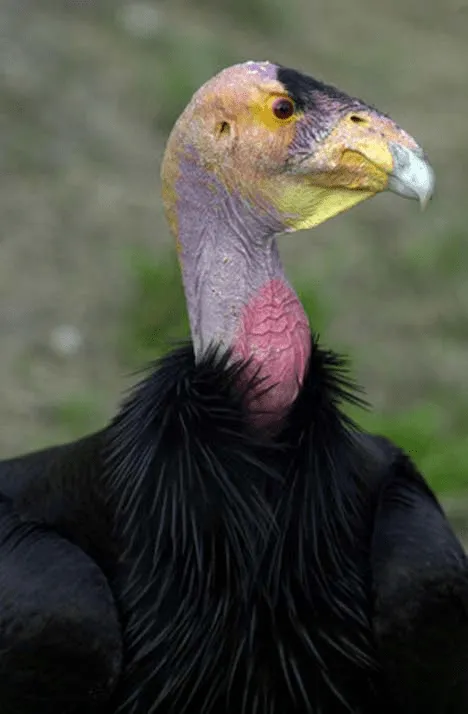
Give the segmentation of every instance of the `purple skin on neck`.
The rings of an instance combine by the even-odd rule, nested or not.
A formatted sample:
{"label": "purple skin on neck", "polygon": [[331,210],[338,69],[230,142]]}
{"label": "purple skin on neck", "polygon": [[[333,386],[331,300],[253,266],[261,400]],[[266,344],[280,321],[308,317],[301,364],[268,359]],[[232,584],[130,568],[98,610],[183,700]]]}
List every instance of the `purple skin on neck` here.
{"label": "purple skin on neck", "polygon": [[232,349],[233,357],[251,361],[246,378],[257,374],[262,381],[261,388],[250,396],[249,407],[256,424],[271,429],[277,427],[293,402],[301,386],[310,354],[310,332],[307,318],[295,293],[285,277],[274,236],[285,228],[274,208],[261,210],[235,192],[231,192],[211,174],[202,168],[193,154],[179,162],[179,176],[176,184],[178,237],[183,279],[196,358],[200,358],[209,346],[216,345]]}

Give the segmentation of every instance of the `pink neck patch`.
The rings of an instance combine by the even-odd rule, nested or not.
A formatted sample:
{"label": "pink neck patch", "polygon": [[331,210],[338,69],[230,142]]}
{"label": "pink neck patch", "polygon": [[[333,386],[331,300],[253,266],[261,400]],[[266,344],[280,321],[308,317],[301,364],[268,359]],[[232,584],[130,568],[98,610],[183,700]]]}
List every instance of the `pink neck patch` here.
{"label": "pink neck patch", "polygon": [[249,404],[256,424],[264,428],[274,428],[279,425],[293,403],[302,385],[310,354],[310,331],[307,317],[298,298],[290,286],[281,279],[273,279],[262,286],[246,305],[241,315],[239,327],[233,345],[233,356],[250,362],[246,374],[247,380],[257,375],[262,381],[256,393],[252,394]]}

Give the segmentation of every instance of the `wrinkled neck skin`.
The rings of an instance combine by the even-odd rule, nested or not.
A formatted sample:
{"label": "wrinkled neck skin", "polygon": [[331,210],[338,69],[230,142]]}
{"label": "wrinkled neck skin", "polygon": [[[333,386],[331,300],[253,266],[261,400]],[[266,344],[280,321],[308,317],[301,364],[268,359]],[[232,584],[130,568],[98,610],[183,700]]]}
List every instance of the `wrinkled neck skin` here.
{"label": "wrinkled neck skin", "polygon": [[227,190],[222,184],[194,163],[182,162],[177,183],[177,237],[185,291],[196,359],[200,359],[209,347],[214,345],[231,350],[233,359],[249,360],[245,378],[258,377],[261,383],[250,396],[248,406],[255,424],[275,432],[295,399],[302,383],[310,354],[310,332],[307,318],[295,293],[285,276],[279,255],[275,235],[284,229],[275,211]]}

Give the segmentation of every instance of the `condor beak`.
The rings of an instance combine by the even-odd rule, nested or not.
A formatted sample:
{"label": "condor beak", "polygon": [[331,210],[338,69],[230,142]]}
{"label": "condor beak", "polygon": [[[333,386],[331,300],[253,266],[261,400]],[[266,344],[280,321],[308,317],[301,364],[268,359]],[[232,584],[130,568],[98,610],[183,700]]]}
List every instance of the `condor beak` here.
{"label": "condor beak", "polygon": [[412,150],[396,142],[389,142],[389,149],[393,159],[393,168],[389,175],[386,189],[402,197],[419,200],[422,209],[424,209],[433,195],[435,186],[435,177],[434,172],[420,148]]}

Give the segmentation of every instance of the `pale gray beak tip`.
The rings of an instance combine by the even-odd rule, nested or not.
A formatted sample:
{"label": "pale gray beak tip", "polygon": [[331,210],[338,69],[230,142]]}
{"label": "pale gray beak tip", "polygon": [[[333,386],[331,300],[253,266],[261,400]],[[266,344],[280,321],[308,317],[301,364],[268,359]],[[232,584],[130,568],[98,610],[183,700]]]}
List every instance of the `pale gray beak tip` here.
{"label": "pale gray beak tip", "polygon": [[392,141],[389,147],[394,161],[394,167],[389,179],[387,189],[401,196],[418,200],[420,204],[421,210],[424,210],[434,193],[435,187],[435,175],[422,150],[412,150]]}

